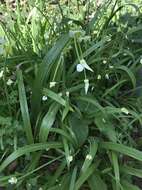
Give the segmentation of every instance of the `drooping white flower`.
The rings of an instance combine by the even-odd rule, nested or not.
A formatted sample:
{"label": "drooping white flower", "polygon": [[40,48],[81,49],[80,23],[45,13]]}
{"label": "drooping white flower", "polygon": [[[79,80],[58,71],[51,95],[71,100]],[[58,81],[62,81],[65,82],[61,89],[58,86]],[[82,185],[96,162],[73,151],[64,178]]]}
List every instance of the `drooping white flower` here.
{"label": "drooping white flower", "polygon": [[81,66],[82,64],[84,68],[92,72],[94,72],[92,68],[86,63],[85,59],[81,59],[80,62]]}
{"label": "drooping white flower", "polygon": [[140,60],[140,64],[142,64],[142,57]]}
{"label": "drooping white flower", "polygon": [[105,60],[103,60],[103,64],[106,64],[108,62]]}
{"label": "drooping white flower", "polygon": [[14,184],[16,184],[18,180],[17,179],[16,177],[11,177],[8,181],[9,183],[13,185]]}
{"label": "drooping white flower", "polygon": [[86,95],[88,93],[89,85],[89,81],[90,80],[86,79],[84,81],[85,87],[84,85],[85,93]]}
{"label": "drooping white flower", "polygon": [[124,106],[122,109],[121,107],[121,112],[122,112],[128,115],[129,113],[129,112]]}
{"label": "drooping white flower", "polygon": [[66,96],[69,97],[69,93],[70,95],[69,91],[66,91]]}
{"label": "drooping white flower", "polygon": [[112,69],[115,67],[111,65],[110,64],[109,68]]}
{"label": "drooping white flower", "polygon": [[73,23],[73,21],[71,20],[67,22],[69,23],[67,24],[72,25]]}
{"label": "drooping white flower", "polygon": [[73,161],[73,155],[72,157],[71,155],[67,157],[67,160],[69,163]]}
{"label": "drooping white flower", "polygon": [[98,81],[99,80],[101,80],[101,78],[102,78],[100,74],[97,76]]}
{"label": "drooping white flower", "polygon": [[87,154],[86,157],[87,160],[92,160],[93,159],[91,154]]}
{"label": "drooping white flower", "polygon": [[39,190],[43,190],[42,186],[41,188],[40,186]]}
{"label": "drooping white flower", "polygon": [[81,64],[77,64],[76,68],[77,72],[82,72],[84,70],[84,66]]}
{"label": "drooping white flower", "polygon": [[55,87],[56,83],[56,82],[55,83],[54,81],[50,82],[50,86],[49,84],[50,88]]}
{"label": "drooping white flower", "polygon": [[10,79],[9,78],[6,84],[9,86],[14,82]]}
{"label": "drooping white flower", "polygon": [[44,101],[46,101],[48,99],[47,96],[43,96],[42,99]]}
{"label": "drooping white flower", "polygon": [[0,78],[4,77],[3,76],[4,71],[2,71],[4,70],[0,71]]}
{"label": "drooping white flower", "polygon": [[107,79],[109,79],[109,74],[106,74],[105,77]]}
{"label": "drooping white flower", "polygon": [[90,66],[86,63],[85,59],[81,59],[79,64],[77,64],[76,68],[77,72],[81,72],[85,69],[90,70],[88,71],[94,72]]}

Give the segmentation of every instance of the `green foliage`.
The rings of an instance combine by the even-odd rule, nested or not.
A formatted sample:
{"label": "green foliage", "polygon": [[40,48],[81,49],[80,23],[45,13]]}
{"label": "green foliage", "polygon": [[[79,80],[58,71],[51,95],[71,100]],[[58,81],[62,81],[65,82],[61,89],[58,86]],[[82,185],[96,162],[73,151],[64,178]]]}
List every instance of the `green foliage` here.
{"label": "green foliage", "polygon": [[40,0],[34,1],[30,0],[22,6],[18,0],[14,12],[8,2],[0,5],[1,14],[0,19],[0,92],[1,96],[0,103],[0,188],[12,189],[63,190],[77,190],[81,189],[102,190],[140,190],[140,183],[136,183],[137,178],[142,178],[142,153],[141,149],[142,101],[141,93],[142,83],[141,71],[142,61],[141,48],[142,16],[141,1],[115,1],[107,0],[99,5],[99,1],[75,1],[50,1]]}

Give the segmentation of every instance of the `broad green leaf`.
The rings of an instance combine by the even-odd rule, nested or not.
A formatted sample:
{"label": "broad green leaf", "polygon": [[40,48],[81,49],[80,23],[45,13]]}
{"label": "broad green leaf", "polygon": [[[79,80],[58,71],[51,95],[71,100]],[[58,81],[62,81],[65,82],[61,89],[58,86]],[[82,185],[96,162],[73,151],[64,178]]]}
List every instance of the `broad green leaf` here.
{"label": "broad green leaf", "polygon": [[82,145],[85,141],[87,139],[88,133],[88,121],[82,118],[77,118],[75,113],[71,113],[73,114],[70,114],[69,119],[69,123],[72,130],[76,136],[77,140],[79,145]]}
{"label": "broad green leaf", "polygon": [[110,119],[109,121],[109,115],[104,117],[103,116],[101,113],[99,113],[95,115],[95,117],[94,121],[96,125],[100,131],[102,133],[108,137],[108,139],[114,142],[116,142],[117,139],[116,138],[115,126],[114,128],[113,123]]}
{"label": "broad green leaf", "polygon": [[76,100],[79,100],[87,102],[94,105],[97,109],[98,107],[98,110],[102,111],[104,114],[104,109],[98,102],[98,101],[91,97],[84,96],[83,96],[76,97]]}
{"label": "broad green leaf", "polygon": [[39,134],[39,141],[42,142],[46,142],[48,135],[50,131],[50,129],[52,126],[56,118],[56,115],[60,107],[60,105],[59,104],[54,102],[55,103],[52,103],[48,111],[44,117],[41,124]]}

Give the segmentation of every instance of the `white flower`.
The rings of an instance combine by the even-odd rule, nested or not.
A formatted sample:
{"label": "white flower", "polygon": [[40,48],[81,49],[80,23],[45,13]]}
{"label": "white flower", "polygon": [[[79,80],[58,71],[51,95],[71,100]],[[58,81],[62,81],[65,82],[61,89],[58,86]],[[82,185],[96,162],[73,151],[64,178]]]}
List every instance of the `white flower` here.
{"label": "white flower", "polygon": [[4,77],[3,76],[4,71],[2,70],[0,73],[0,78]]}
{"label": "white flower", "polygon": [[97,8],[98,7],[102,5],[103,4],[103,0],[97,0],[96,3]]}
{"label": "white flower", "polygon": [[17,182],[18,181],[16,177],[12,177],[7,181],[11,184],[16,184]]}
{"label": "white flower", "polygon": [[88,65],[84,59],[81,59],[80,62],[81,65],[86,69],[92,72],[93,72],[92,68]]}
{"label": "white flower", "polygon": [[88,160],[92,160],[93,159],[91,154],[87,154],[89,155],[86,155],[86,159]]}
{"label": "white flower", "polygon": [[76,68],[77,72],[82,72],[84,69],[83,65],[81,64],[77,64]]}
{"label": "white flower", "polygon": [[105,77],[107,79],[109,79],[109,74],[106,74]]}
{"label": "white flower", "polygon": [[89,87],[89,81],[90,80],[86,79],[84,81],[85,87],[84,85],[85,90],[85,94],[87,94]]}
{"label": "white flower", "polygon": [[67,22],[69,23],[67,24],[72,25],[73,23],[73,21],[71,20]]}
{"label": "white flower", "polygon": [[66,91],[66,96],[69,97],[69,93],[70,95],[69,91]]}
{"label": "white flower", "polygon": [[67,160],[69,163],[73,161],[73,155],[72,157],[71,155],[67,157]]}
{"label": "white flower", "polygon": [[142,64],[142,57],[140,60],[140,64]]}
{"label": "white flower", "polygon": [[109,68],[112,69],[115,67],[111,65],[110,64]]}
{"label": "white flower", "polygon": [[42,186],[41,188],[40,186],[39,190],[43,190]]}
{"label": "white flower", "polygon": [[102,78],[100,74],[97,76],[98,81],[99,80]]}
{"label": "white flower", "polygon": [[9,86],[14,82],[10,79],[9,78],[6,84]]}
{"label": "white flower", "polygon": [[47,100],[47,96],[43,96],[42,99],[44,101],[46,101]]}
{"label": "white flower", "polygon": [[122,112],[128,115],[129,113],[129,112],[124,106],[122,109],[121,107],[121,112]]}
{"label": "white flower", "polygon": [[50,86],[49,84],[50,88],[55,87],[56,83],[56,82],[55,83],[54,81],[50,82]]}
{"label": "white flower", "polygon": [[103,60],[103,64],[106,64],[108,62],[105,60]]}
{"label": "white flower", "polygon": [[102,119],[103,123],[106,123],[106,121],[103,117]]}

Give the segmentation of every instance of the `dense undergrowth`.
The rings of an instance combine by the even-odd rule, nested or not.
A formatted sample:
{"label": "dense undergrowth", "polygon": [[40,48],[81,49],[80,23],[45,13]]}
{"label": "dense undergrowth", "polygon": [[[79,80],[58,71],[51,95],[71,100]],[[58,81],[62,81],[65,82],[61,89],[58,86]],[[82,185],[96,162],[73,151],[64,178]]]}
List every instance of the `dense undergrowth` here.
{"label": "dense undergrowth", "polygon": [[54,190],[88,190],[140,190],[142,182],[142,153],[141,149],[142,141],[142,100],[141,96],[142,72],[142,22],[141,3],[137,1],[130,2],[109,0],[99,4],[99,1],[60,1],[54,2],[42,0],[35,1],[29,1],[22,5],[17,1],[14,10],[9,3],[0,5],[1,14],[0,19],[0,93],[1,97],[0,102],[0,185],[1,189]]}

